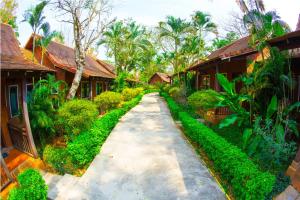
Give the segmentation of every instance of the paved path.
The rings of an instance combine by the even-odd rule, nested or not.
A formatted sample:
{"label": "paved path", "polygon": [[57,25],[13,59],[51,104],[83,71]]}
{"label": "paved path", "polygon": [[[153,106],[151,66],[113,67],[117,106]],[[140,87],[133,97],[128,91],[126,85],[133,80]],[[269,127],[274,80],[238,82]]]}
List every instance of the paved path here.
{"label": "paved path", "polygon": [[193,149],[183,137],[180,131],[175,124],[164,101],[157,94],[153,93],[144,96],[140,104],[138,105],[125,115],[114,129],[103,146],[100,154],[94,160],[84,175],[73,186],[66,189],[57,199],[73,199],[130,200],[177,200],[181,199],[202,200],[218,200],[227,199],[219,187]]}

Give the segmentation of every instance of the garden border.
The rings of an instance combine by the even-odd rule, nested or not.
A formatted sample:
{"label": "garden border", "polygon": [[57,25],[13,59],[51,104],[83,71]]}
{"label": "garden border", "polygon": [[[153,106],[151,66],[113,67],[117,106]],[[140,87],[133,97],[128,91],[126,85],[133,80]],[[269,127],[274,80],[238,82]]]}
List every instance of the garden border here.
{"label": "garden border", "polygon": [[272,190],[275,183],[275,176],[267,172],[263,172],[259,170],[258,166],[253,163],[244,152],[243,152],[237,147],[227,142],[227,141],[212,130],[192,117],[186,112],[182,111],[180,107],[170,96],[165,93],[159,93],[166,101],[174,119],[180,120],[183,126],[184,132],[190,139],[201,147],[211,161],[213,161],[214,170],[220,174],[221,178],[230,184],[234,196],[238,199],[249,199],[264,200]]}

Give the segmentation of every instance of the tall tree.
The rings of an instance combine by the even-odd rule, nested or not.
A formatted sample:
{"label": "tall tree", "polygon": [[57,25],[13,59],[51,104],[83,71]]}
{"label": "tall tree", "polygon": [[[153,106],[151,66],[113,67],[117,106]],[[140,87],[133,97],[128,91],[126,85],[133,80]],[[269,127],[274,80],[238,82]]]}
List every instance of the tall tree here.
{"label": "tall tree", "polygon": [[105,44],[107,49],[107,53],[109,57],[113,57],[114,61],[114,65],[116,66],[117,75],[119,72],[120,74],[121,68],[118,57],[120,52],[119,52],[123,45],[122,37],[124,33],[125,29],[123,21],[117,21],[107,28],[103,34],[103,38],[98,42],[98,46],[99,45]]}
{"label": "tall tree", "polygon": [[16,0],[1,0],[0,6],[1,4],[0,11],[0,22],[2,23],[11,25],[14,29],[16,33],[16,35],[18,35],[17,28],[16,20],[16,16],[15,13],[18,6]]}
{"label": "tall tree", "polygon": [[149,33],[144,26],[139,25],[134,21],[128,20],[130,21],[117,21],[108,28],[103,35],[103,37],[98,43],[98,45],[106,45],[108,56],[113,58],[117,68],[117,74],[123,73],[128,74],[138,70],[142,68],[146,61],[152,54],[153,45],[149,39]]}
{"label": "tall tree", "polygon": [[45,17],[43,14],[44,9],[48,3],[48,1],[42,1],[42,2],[31,8],[25,11],[24,16],[24,20],[22,21],[25,21],[29,23],[33,31],[33,53],[32,60],[34,61],[35,48],[36,44],[36,34],[37,34],[44,23]]}
{"label": "tall tree", "polygon": [[228,32],[224,38],[217,37],[217,38],[213,40],[212,49],[213,50],[215,50],[223,47],[230,44],[236,40],[239,39],[238,35],[234,32]]}
{"label": "tall tree", "polygon": [[62,21],[71,24],[73,28],[74,39],[75,45],[75,61],[77,69],[73,80],[72,85],[67,96],[68,99],[72,99],[75,95],[80,83],[84,67],[85,67],[86,63],[85,59],[87,51],[92,47],[101,36],[106,28],[113,22],[109,18],[111,8],[110,4],[108,0],[52,0],[55,7],[59,9],[64,17]]}
{"label": "tall tree", "polygon": [[44,57],[44,55],[48,46],[52,40],[56,39],[61,42],[63,42],[64,39],[62,33],[57,31],[51,31],[50,29],[50,25],[49,23],[45,23],[41,26],[42,32],[41,38],[38,38],[37,42],[37,46],[40,46],[42,50],[41,64],[43,65]]}
{"label": "tall tree", "polygon": [[196,32],[196,34],[198,38],[199,43],[197,52],[199,57],[203,57],[204,51],[205,51],[205,47],[204,44],[205,44],[204,40],[206,35],[210,33],[218,34],[217,33],[217,25],[214,23],[213,23],[210,15],[206,13],[199,11],[197,11],[193,14],[192,19],[193,26]]}
{"label": "tall tree", "polygon": [[162,46],[164,51],[167,52],[171,53],[172,60],[173,70],[176,73],[180,71],[179,60],[179,54],[178,52],[183,40],[187,33],[191,31],[191,24],[180,18],[176,18],[172,16],[168,16],[165,22],[159,22],[159,26],[157,28],[159,33],[159,37],[162,41]]}
{"label": "tall tree", "polygon": [[278,14],[274,11],[270,11],[266,12],[263,0],[247,0],[249,1],[241,0],[237,0],[237,3],[244,14],[243,20],[244,24],[248,29],[251,36],[251,41],[252,45],[256,47],[263,55],[263,49],[267,46],[266,41],[274,37],[280,36],[284,34],[290,30],[290,29],[286,22],[283,21]]}

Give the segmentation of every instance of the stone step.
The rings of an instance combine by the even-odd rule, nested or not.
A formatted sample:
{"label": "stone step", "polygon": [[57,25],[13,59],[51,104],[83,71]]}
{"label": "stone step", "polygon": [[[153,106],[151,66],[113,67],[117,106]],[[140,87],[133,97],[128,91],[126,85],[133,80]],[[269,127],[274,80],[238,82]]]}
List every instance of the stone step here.
{"label": "stone step", "polygon": [[69,174],[66,174],[60,178],[51,188],[49,186],[48,193],[48,199],[54,200],[55,199],[59,199],[56,197],[63,196],[66,191],[67,191],[78,182],[79,178],[80,177],[73,176]]}

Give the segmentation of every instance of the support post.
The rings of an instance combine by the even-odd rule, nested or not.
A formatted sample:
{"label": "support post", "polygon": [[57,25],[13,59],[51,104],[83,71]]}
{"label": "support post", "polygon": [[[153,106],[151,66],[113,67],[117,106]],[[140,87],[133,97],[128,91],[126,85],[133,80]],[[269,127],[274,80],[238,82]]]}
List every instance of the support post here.
{"label": "support post", "polygon": [[198,90],[199,90],[199,73],[197,69],[196,74],[195,85],[195,89]]}
{"label": "support post", "polygon": [[26,84],[26,78],[25,76],[22,80],[22,94],[23,112],[23,116],[25,121],[25,125],[30,146],[31,146],[32,153],[35,159],[36,158],[38,157],[38,155],[37,151],[33,138],[30,124],[28,111],[27,104]]}
{"label": "support post", "polygon": [[220,86],[218,82],[217,78],[216,74],[217,75],[218,72],[219,74],[219,67],[217,63],[216,68],[215,81],[215,89],[216,91],[220,91]]}

